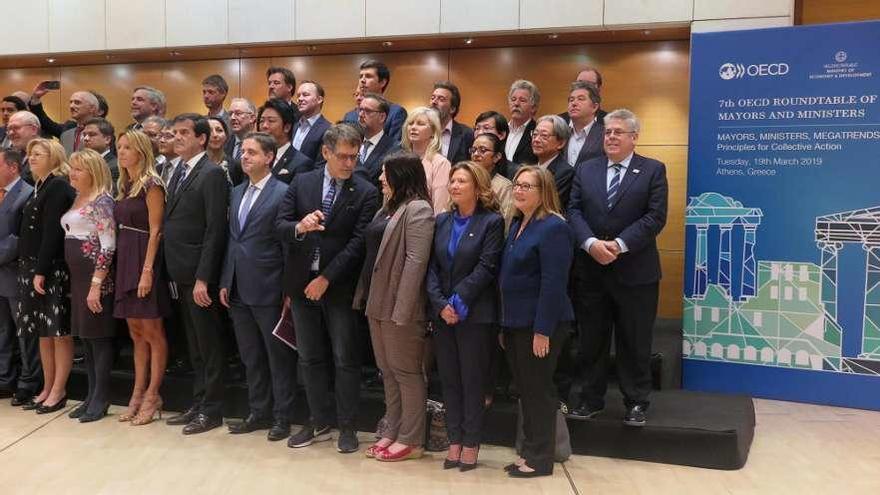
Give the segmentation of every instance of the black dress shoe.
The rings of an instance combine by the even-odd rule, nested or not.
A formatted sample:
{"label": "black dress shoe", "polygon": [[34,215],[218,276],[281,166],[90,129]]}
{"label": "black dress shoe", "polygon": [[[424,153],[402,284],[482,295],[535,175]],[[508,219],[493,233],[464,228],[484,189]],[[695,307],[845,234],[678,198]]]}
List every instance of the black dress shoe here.
{"label": "black dress shoe", "polygon": [[17,391],[12,398],[11,403],[11,407],[20,407],[32,402],[33,396],[30,392],[22,391]]}
{"label": "black dress shoe", "polygon": [[186,425],[190,423],[198,414],[198,409],[194,406],[183,413],[172,417],[166,420],[167,425],[175,426]]}
{"label": "black dress shoe", "polygon": [[44,402],[36,408],[36,414],[46,414],[58,411],[66,407],[67,400],[66,397],[51,406],[46,406]]}
{"label": "black dress shoe", "polygon": [[646,406],[642,405],[634,405],[636,406],[629,407],[624,417],[623,423],[628,426],[641,427],[645,426],[647,417],[646,410]]}
{"label": "black dress shoe", "polygon": [[109,408],[109,404],[105,408],[97,413],[92,413],[86,412],[77,420],[81,423],[88,423],[97,421],[104,418],[107,414]]}
{"label": "black dress shoe", "polygon": [[68,415],[69,418],[74,419],[78,419],[83,416],[86,412],[88,408],[88,402],[83,402],[72,410]]}
{"label": "black dress shoe", "polygon": [[218,417],[210,417],[200,412],[194,419],[183,428],[182,433],[185,435],[190,435],[203,433],[223,425],[222,418]]}
{"label": "black dress shoe", "polygon": [[523,471],[518,468],[508,471],[508,475],[513,478],[532,478],[552,475],[552,470],[537,470],[526,472],[528,471]]}
{"label": "black dress shoe", "polygon": [[180,359],[176,359],[169,363],[166,369],[166,374],[174,376],[184,375],[192,372],[193,371],[190,365],[185,361]]}
{"label": "black dress shoe", "polygon": [[604,408],[595,408],[585,404],[580,406],[569,411],[566,415],[567,418],[579,420],[584,420],[593,419],[603,412]]}
{"label": "black dress shoe", "polygon": [[337,440],[337,451],[340,453],[354,453],[358,451],[359,447],[359,442],[355,430],[350,428],[344,428],[339,430],[339,434]]}
{"label": "black dress shoe", "polygon": [[269,419],[259,417],[254,414],[250,414],[248,417],[241,421],[227,424],[228,430],[230,434],[241,434],[250,433],[255,431],[268,429],[273,425]]}
{"label": "black dress shoe", "polygon": [[285,420],[275,420],[272,425],[267,435],[267,439],[272,442],[284,440],[290,436],[290,422]]}

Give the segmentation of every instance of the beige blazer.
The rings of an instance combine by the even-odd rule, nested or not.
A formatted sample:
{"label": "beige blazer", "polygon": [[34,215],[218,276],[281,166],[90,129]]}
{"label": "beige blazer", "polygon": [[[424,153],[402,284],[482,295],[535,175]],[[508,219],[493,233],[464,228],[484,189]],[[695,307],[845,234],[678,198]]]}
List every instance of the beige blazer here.
{"label": "beige blazer", "polygon": [[432,204],[435,215],[443,212],[449,210],[449,203],[448,184],[451,165],[449,161],[439,153],[428,154],[421,160],[425,170],[427,186],[432,200]]}
{"label": "beige blazer", "polygon": [[[433,242],[434,224],[434,213],[431,205],[425,200],[414,200],[401,207],[393,214],[386,227],[379,247],[370,282],[369,294],[364,295],[363,280],[359,281],[355,294],[354,301],[363,301],[366,295],[366,316],[382,321],[391,321],[398,325],[405,325],[426,320],[425,305],[426,298],[425,279]],[[384,214],[381,210],[377,215]]]}
{"label": "beige blazer", "polygon": [[492,178],[491,183],[491,187],[499,204],[499,212],[503,217],[505,225],[505,237],[508,232],[513,217],[516,212],[516,208],[513,203],[512,188],[512,181],[497,172]]}

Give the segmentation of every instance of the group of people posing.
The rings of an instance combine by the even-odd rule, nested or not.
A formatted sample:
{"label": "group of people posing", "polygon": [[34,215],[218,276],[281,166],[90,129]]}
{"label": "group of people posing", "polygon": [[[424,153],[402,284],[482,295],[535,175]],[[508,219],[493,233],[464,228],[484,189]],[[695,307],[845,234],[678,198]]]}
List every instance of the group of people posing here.
{"label": "group of people posing", "polygon": [[[25,99],[10,95],[1,106],[9,148],[0,151],[0,391],[12,396],[12,404],[44,414],[65,408],[76,337],[83,340],[89,387],[87,398],[68,414],[84,423],[106,417],[118,320],[125,320],[133,343],[135,382],[128,408],[117,419],[147,425],[163,410],[160,391],[169,351],[164,321],[177,315],[195,374],[192,407],[165,421],[190,436],[222,426],[226,343],[221,333],[227,311],[247,377],[249,415],[227,425],[233,435],[268,429],[267,439],[299,448],[329,439],[334,425],[339,453],[359,451],[356,430],[367,333],[383,381],[386,409],[378,439],[364,451],[377,461],[392,462],[421,457],[425,440],[426,376],[435,357],[446,408],[449,449],[442,468],[467,471],[477,466],[484,410],[499,354],[505,355],[520,398],[524,439],[520,457],[504,469],[514,478],[552,474],[558,401],[553,376],[561,351],[570,337],[577,337],[580,363],[570,418],[591,419],[604,410],[610,343],[615,338],[617,372],[627,408],[625,424],[644,426],[649,406],[651,333],[657,309],[660,262],[655,239],[665,224],[668,188],[663,163],[634,153],[641,125],[632,111],[600,111],[601,74],[586,68],[570,86],[568,112],[535,118],[540,93],[531,81],[514,81],[509,92],[510,119],[492,110],[478,115],[474,129],[454,121],[462,100],[457,87],[448,81],[436,83],[428,106],[407,111],[383,97],[391,72],[378,60],[361,65],[354,109],[333,125],[320,114],[325,92],[316,81],[297,83],[289,69],[271,68],[267,73],[269,99],[259,108],[239,97],[223,108],[228,87],[219,75],[205,78],[202,92],[209,116],[187,112],[165,121],[163,93],[151,87],[137,87],[130,102],[135,122],[117,136],[96,93],[82,90],[71,97],[71,122],[52,123],[38,103],[48,89],[41,84],[27,99],[27,109],[5,110]],[[290,435],[298,371],[308,400],[310,422]],[[284,310],[292,314],[296,350],[273,334]]]}

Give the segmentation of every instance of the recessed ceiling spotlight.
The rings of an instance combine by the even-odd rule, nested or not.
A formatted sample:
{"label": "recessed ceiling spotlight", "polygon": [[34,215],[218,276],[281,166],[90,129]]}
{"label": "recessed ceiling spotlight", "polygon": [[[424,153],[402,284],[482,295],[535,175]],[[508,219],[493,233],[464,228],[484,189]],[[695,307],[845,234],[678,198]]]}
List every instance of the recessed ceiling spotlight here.
{"label": "recessed ceiling spotlight", "polygon": [[383,43],[382,41],[382,46],[388,48],[386,47],[391,47],[393,44],[393,42],[389,41],[384,41]]}
{"label": "recessed ceiling spotlight", "polygon": [[559,35],[556,33],[552,33],[548,35],[548,39],[553,40],[558,39]]}
{"label": "recessed ceiling spotlight", "polygon": [[471,45],[474,41],[474,39],[472,38],[466,38],[465,40],[464,38],[464,43],[468,45]]}
{"label": "recessed ceiling spotlight", "polygon": [[309,45],[307,48],[307,50],[311,52],[315,52],[317,50],[317,46],[315,45]]}
{"label": "recessed ceiling spotlight", "polygon": [[46,58],[46,62],[51,64],[52,63],[56,62],[56,60],[57,59],[49,57],[51,58]]}
{"label": "recessed ceiling spotlight", "polygon": [[178,51],[172,51],[171,50],[170,55],[175,57],[183,55],[182,54],[182,52]]}
{"label": "recessed ceiling spotlight", "polygon": [[643,33],[643,35],[647,36],[651,34],[651,30],[644,30]]}

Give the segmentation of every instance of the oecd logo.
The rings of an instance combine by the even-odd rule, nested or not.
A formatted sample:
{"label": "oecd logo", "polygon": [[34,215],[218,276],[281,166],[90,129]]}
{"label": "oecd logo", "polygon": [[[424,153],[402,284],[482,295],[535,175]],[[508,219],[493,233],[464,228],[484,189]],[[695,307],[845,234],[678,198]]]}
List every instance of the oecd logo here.
{"label": "oecd logo", "polygon": [[743,64],[723,63],[719,69],[719,77],[724,80],[739,79],[747,76],[752,77],[782,76],[789,73],[790,68],[787,63],[781,62],[780,63],[758,64],[753,64],[745,66]]}
{"label": "oecd logo", "polygon": [[729,80],[735,78],[741,78],[745,72],[742,65],[737,65],[730,63],[725,63],[720,67],[719,72],[719,76],[724,80]]}
{"label": "oecd logo", "polygon": [[847,60],[848,56],[847,52],[840,50],[842,51],[838,51],[835,55],[834,58],[836,62],[841,63],[845,62]]}

